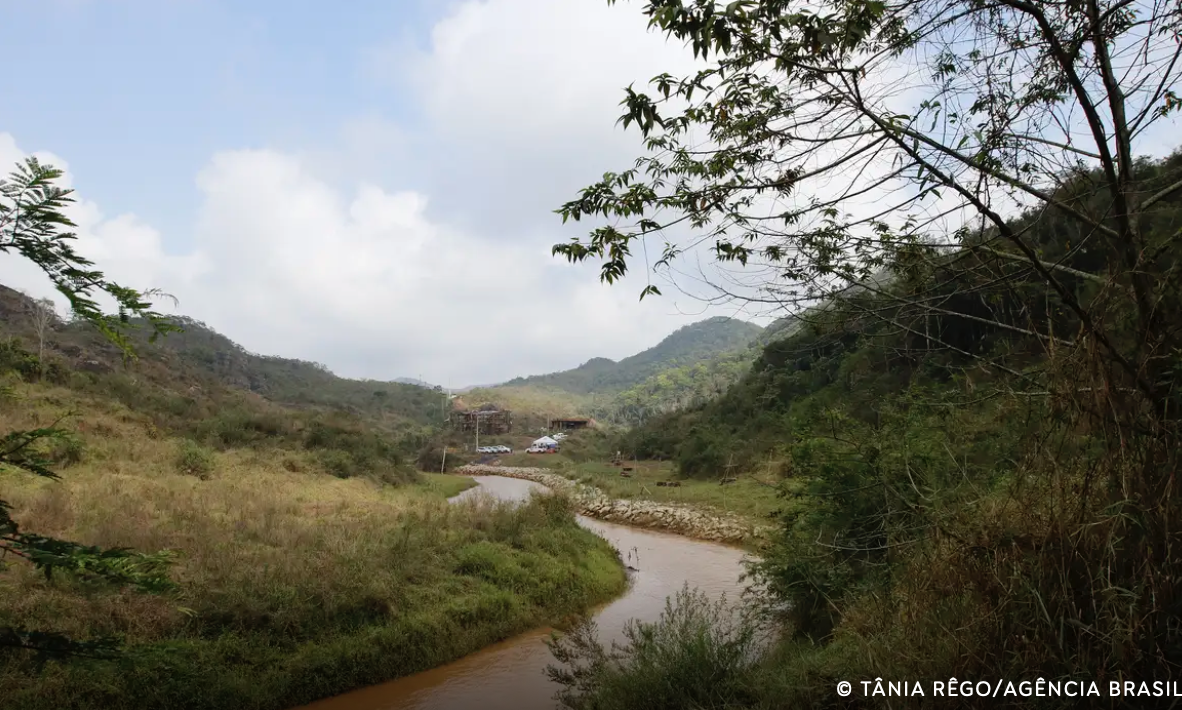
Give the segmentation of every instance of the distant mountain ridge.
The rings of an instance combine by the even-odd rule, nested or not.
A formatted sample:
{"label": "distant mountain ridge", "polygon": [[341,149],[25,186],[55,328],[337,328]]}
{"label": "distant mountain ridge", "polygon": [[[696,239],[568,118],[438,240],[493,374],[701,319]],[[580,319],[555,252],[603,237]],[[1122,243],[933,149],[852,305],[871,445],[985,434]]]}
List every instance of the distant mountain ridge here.
{"label": "distant mountain ridge", "polygon": [[692,366],[732,353],[744,351],[760,336],[764,329],[756,324],[734,318],[713,317],[683,327],[672,333],[655,346],[617,362],[603,357],[592,358],[576,368],[560,372],[517,378],[502,384],[507,387],[535,387],[561,390],[580,395],[590,394],[609,395],[624,391],[668,369]]}

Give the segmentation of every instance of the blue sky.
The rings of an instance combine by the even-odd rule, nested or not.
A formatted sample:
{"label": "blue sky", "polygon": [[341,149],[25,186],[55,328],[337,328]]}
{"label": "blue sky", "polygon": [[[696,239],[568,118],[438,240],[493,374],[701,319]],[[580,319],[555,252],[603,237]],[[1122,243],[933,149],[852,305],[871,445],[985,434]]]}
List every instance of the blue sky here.
{"label": "blue sky", "polygon": [[216,2],[200,0],[48,0],[35,3],[5,2],[0,8],[9,56],[25,58],[36,70],[11,73],[5,81],[6,100],[0,105],[0,125],[26,145],[43,146],[66,158],[89,198],[116,212],[132,211],[154,224],[170,225],[167,241],[184,241],[184,224],[193,220],[199,195],[189,188],[196,173],[216,150],[227,148],[296,148],[334,133],[350,116],[373,113],[406,123],[414,121],[414,107],[374,79],[366,64],[366,53],[394,39],[424,39],[445,3],[352,1],[347,12],[332,12],[325,2]]}

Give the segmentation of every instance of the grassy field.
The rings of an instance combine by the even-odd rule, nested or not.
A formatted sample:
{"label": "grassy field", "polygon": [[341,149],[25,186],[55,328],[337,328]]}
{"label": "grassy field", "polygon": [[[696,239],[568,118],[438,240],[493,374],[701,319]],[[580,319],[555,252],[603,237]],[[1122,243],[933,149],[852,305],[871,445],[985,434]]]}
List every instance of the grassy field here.
{"label": "grassy field", "polygon": [[478,485],[476,481],[469,477],[449,474],[429,473],[420,473],[425,488],[446,498],[450,498],[466,490]]}
{"label": "grassy field", "polygon": [[[622,465],[633,468],[629,479],[621,476],[621,468],[602,461],[576,462],[561,454],[522,454],[516,453],[498,458],[500,465],[548,468],[571,479],[595,486],[614,498],[641,499],[688,504],[700,507],[724,511],[753,518],[764,519],[783,507],[783,500],[778,497],[776,487],[756,477],[744,476],[732,483],[721,486],[717,480],[680,479],[671,463],[650,461],[626,462]],[[666,481],[680,481],[679,487],[663,487],[655,484]]]}
{"label": "grassy field", "polygon": [[59,453],[61,482],[6,470],[1,480],[16,519],[28,530],[93,544],[178,552],[173,574],[181,592],[163,598],[116,590],[87,588],[63,578],[49,582],[18,561],[0,575],[0,622],[88,637],[113,634],[127,641],[128,657],[119,661],[52,662],[40,669],[24,653],[0,652],[0,694],[5,710],[112,708],[284,708],[433,667],[520,632],[552,622],[615,596],[625,587],[622,568],[608,544],[576,524],[565,500],[547,496],[520,508],[483,504],[448,504],[445,498],[473,484],[463,477],[424,475],[419,482],[393,487],[363,477],[344,479],[323,474],[310,452],[261,448],[214,450],[156,433],[120,403],[87,399],[72,390],[17,384],[0,405],[0,431],[47,425],[68,409],[81,414],[62,422],[79,435]]}

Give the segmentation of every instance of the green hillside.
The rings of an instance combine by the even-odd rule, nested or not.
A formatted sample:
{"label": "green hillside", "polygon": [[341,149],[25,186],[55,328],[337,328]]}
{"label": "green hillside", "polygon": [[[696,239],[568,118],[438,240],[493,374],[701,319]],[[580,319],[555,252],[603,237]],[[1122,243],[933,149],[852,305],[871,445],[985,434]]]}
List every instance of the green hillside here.
{"label": "green hillside", "polygon": [[801,319],[791,317],[776,320],[763,329],[746,346],[722,352],[710,358],[693,363],[664,369],[627,388],[593,404],[589,411],[598,418],[627,426],[640,425],[652,417],[703,405],[721,396],[745,375],[767,345],[791,336],[801,328]]}
{"label": "green hillside", "polygon": [[617,362],[604,358],[594,358],[574,369],[550,374],[517,378],[503,384],[512,387],[536,387],[561,390],[576,394],[609,395],[638,384],[662,371],[692,365],[711,360],[725,354],[745,349],[762,331],[761,327],[745,321],[722,317],[715,317],[680,328],[653,347]]}
{"label": "green hillside", "polygon": [[[962,235],[959,251],[927,254],[915,273],[901,272],[877,293],[866,291],[812,312],[793,333],[766,344],[753,366],[721,396],[682,411],[660,415],[618,436],[611,446],[643,459],[671,460],[687,482],[725,475],[776,482],[781,496],[780,531],[756,567],[757,577],[783,606],[797,640],[743,671],[740,682],[766,699],[821,697],[838,678],[941,677],[973,671],[1003,676],[1036,667],[1045,678],[1069,678],[1096,667],[1118,667],[1132,656],[1112,656],[1117,637],[1125,655],[1143,609],[1164,624],[1176,607],[1148,607],[1149,592],[1173,593],[1173,583],[1154,582],[1160,570],[1176,569],[1166,520],[1177,511],[1176,496],[1167,493],[1176,466],[1182,349],[1163,350],[1150,391],[1160,399],[1156,411],[1130,396],[1135,390],[1116,365],[1104,366],[1084,337],[1083,317],[1107,330],[1107,348],[1131,353],[1143,346],[1145,322],[1133,317],[1134,303],[1113,244],[1093,240],[1077,249],[1061,215],[1031,211],[1009,222],[1056,272],[1054,290],[1027,264],[1000,254],[991,232]],[[1173,334],[1182,308],[1176,276],[1182,266],[1182,153],[1163,161],[1138,163],[1138,189],[1161,196],[1140,222],[1152,259],[1142,267],[1155,279],[1153,298]],[[1058,198],[1092,210],[1105,203],[1099,175],[1085,174],[1061,188]],[[1147,672],[1173,657],[1174,634],[1147,630],[1136,664]],[[637,665],[629,681],[649,672]],[[682,648],[669,640],[663,653]]]}
{"label": "green hillside", "polygon": [[[433,425],[442,421],[444,394],[439,390],[404,383],[346,379],[335,375],[321,364],[251,353],[202,322],[182,316],[171,319],[183,330],[150,344],[143,330],[133,330],[130,335],[139,356],[136,373],[154,384],[161,396],[198,400],[222,393],[248,394],[272,403],[308,408],[321,408],[415,426]],[[115,378],[127,375],[118,349],[87,324],[56,321],[45,331],[44,348],[46,357],[62,370],[79,370],[94,376],[111,374]],[[33,303],[27,296],[0,284],[0,336],[19,339],[28,346],[39,341],[32,319]]]}
{"label": "green hillside", "polygon": [[[345,380],[312,363],[253,355],[195,320],[172,320],[152,311],[146,294],[114,284],[71,248],[70,221],[59,211],[70,194],[52,184],[62,173],[31,158],[0,186],[0,255],[35,262],[73,305],[71,321],[60,320],[52,305],[0,286],[0,697],[5,710],[132,708],[282,710],[447,663],[529,629],[551,625],[618,595],[627,581],[612,546],[578,524],[567,502],[555,496],[520,505],[452,505],[446,498],[474,484],[471,479],[415,470],[443,394],[415,386]],[[103,314],[94,300],[101,292],[117,298],[119,313]],[[164,341],[150,344],[144,325],[156,328]]]}
{"label": "green hillside", "polygon": [[317,364],[252,354],[201,323],[182,317],[174,320],[185,329],[151,344],[140,329],[128,333],[137,350],[137,360],[127,363],[117,348],[85,321],[67,322],[51,317],[43,330],[36,327],[36,303],[25,295],[0,284],[0,365],[100,400],[115,400],[154,430],[191,439],[218,449],[258,443],[318,451],[325,470],[344,476],[377,474],[390,481],[410,475],[409,466],[441,417],[442,394],[410,385],[349,380],[337,377]]}
{"label": "green hillside", "polygon": [[154,345],[142,345],[148,355],[172,353],[183,363],[230,386],[248,390],[274,401],[294,405],[315,405],[401,416],[423,424],[439,423],[443,418],[442,404],[444,396],[440,388],[407,382],[405,378],[391,382],[342,378],[334,374],[322,364],[293,359],[253,354],[198,320],[183,318],[176,319],[184,330]]}

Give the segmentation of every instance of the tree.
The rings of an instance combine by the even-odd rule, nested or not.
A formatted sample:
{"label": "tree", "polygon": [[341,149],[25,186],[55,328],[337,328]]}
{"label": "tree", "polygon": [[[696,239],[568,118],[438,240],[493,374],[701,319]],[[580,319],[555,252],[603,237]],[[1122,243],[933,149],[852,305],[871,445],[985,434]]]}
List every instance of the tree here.
{"label": "tree", "polygon": [[[976,251],[998,262],[1016,261],[1037,274],[1081,321],[1084,329],[1141,394],[1161,408],[1164,391],[1146,367],[1161,369],[1160,355],[1176,345],[1176,335],[1162,323],[1163,271],[1166,250],[1149,243],[1142,227],[1146,211],[1182,187],[1182,175],[1171,175],[1152,193],[1134,179],[1135,155],[1147,130],[1182,106],[1173,89],[1182,70],[1181,9],[1170,3],[1086,0],[1064,4],[1023,0],[933,2],[929,0],[844,0],[822,10],[782,0],[738,0],[723,7],[712,0],[651,0],[645,7],[651,23],[713,61],[691,77],[654,77],[655,97],[628,88],[622,124],[638,124],[649,153],[628,170],[608,174],[559,210],[565,221],[595,215],[634,223],[596,228],[587,240],[556,245],[553,251],[573,261],[600,258],[602,279],[610,283],[625,275],[634,241],[685,226],[695,231],[693,239],[668,240],[656,268],[670,268],[691,242],[711,242],[718,261],[761,268],[758,300],[795,306],[821,303],[866,289],[882,291],[878,276],[914,272],[977,234]],[[1103,244],[1121,258],[1109,274],[1075,272],[1045,258],[1007,218],[1022,207],[1052,214],[1069,228],[1060,247],[1069,256]],[[1132,297],[1143,336],[1126,350],[1064,283],[1066,274],[1113,284]],[[640,296],[660,293],[650,284]]]}
{"label": "tree", "polygon": [[57,320],[55,303],[50,299],[43,298],[41,299],[30,300],[29,313],[38,341],[38,373],[40,378],[44,379],[45,367],[44,359],[46,339],[53,326]]}
{"label": "tree", "polygon": [[[178,329],[163,316],[149,309],[148,294],[115,284],[93,268],[93,263],[76,253],[71,243],[77,236],[65,230],[75,226],[62,211],[72,200],[71,191],[55,185],[63,172],[29,157],[5,180],[0,180],[0,252],[16,254],[38,264],[69,302],[75,317],[93,324],[130,359],[135,355],[125,331],[134,316],[143,319],[152,330],[151,339]],[[55,573],[69,574],[85,581],[130,586],[152,593],[173,588],[166,574],[171,555],[168,551],[147,554],[124,549],[105,549],[52,538],[24,531],[12,516],[10,505],[0,498],[0,559],[9,554],[30,562],[50,580]],[[76,640],[57,633],[0,624],[0,648],[24,648],[46,656],[93,655],[111,653],[117,646],[113,639]],[[14,431],[0,436],[0,472],[13,469],[52,479],[58,479],[38,445],[66,433],[52,426],[29,431]],[[118,307],[115,315],[104,314],[94,299],[101,293],[111,297]],[[53,315],[43,315],[44,328],[39,327],[41,357],[44,353],[44,334]],[[51,306],[39,303],[37,313],[52,314]]]}
{"label": "tree", "polygon": [[[691,46],[703,67],[687,77],[656,76],[648,93],[628,87],[621,123],[639,127],[646,153],[629,169],[607,174],[558,210],[564,220],[603,219],[586,237],[554,246],[554,253],[572,261],[597,260],[601,279],[611,284],[627,274],[635,247],[657,236],[665,242],[655,268],[678,281],[681,259],[701,244],[710,248],[721,274],[711,282],[721,295],[783,307],[812,323],[848,317],[877,320],[910,339],[925,359],[941,354],[976,362],[1008,383],[1010,395],[1052,401],[1055,415],[1104,441],[1102,464],[1065,482],[1073,493],[1060,543],[1088,565],[1088,578],[1048,555],[1044,561],[1063,575],[1058,589],[1040,579],[1027,585],[1046,613],[1048,644],[1136,658],[1147,670],[1163,657],[1177,669],[1179,635],[1169,623],[1182,597],[1182,586],[1157,575],[1180,565],[1174,523],[1182,506],[1172,487],[1182,445],[1178,376],[1182,371],[1182,248],[1177,222],[1161,215],[1182,189],[1182,154],[1154,164],[1140,157],[1151,149],[1152,130],[1174,120],[1182,101],[1175,92],[1182,72],[1182,5],[1160,0],[836,0],[821,6],[784,0],[646,0],[650,25]],[[1025,351],[984,347],[997,332],[1023,339]],[[1034,345],[1043,357],[1038,367],[1029,366]],[[1111,590],[1136,590],[1117,602]],[[640,298],[661,293],[650,283]]]}

